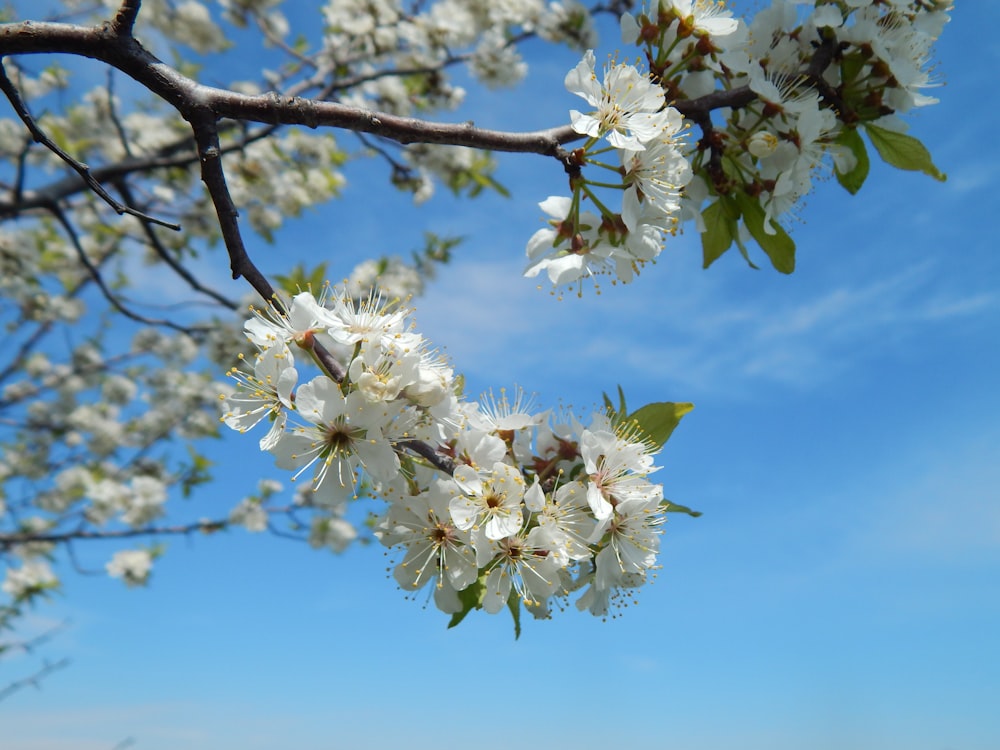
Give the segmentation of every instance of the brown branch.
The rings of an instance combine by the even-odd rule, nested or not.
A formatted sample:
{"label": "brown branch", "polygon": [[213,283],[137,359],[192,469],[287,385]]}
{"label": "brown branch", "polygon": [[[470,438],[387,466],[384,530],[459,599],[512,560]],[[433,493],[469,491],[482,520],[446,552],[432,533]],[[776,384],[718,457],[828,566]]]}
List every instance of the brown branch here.
{"label": "brown branch", "polygon": [[[116,163],[90,169],[92,176],[100,182],[115,183],[134,173],[189,166],[199,161],[199,157],[191,139],[186,138],[160,148],[155,154],[145,157],[126,158]],[[15,215],[23,211],[41,208],[47,209],[50,204],[88,189],[88,185],[77,175],[71,175],[54,182],[45,187],[25,192],[12,203],[0,202],[0,219]],[[243,138],[222,148],[222,154],[226,154],[243,150],[249,144],[268,137],[275,131],[276,126],[267,126],[248,134]],[[220,133],[226,128],[220,127]],[[179,153],[183,149],[190,149]]]}
{"label": "brown branch", "polygon": [[40,681],[53,672],[66,667],[71,661],[67,658],[63,658],[56,662],[45,662],[42,667],[33,674],[25,678],[10,683],[3,688],[0,688],[0,702],[8,698],[19,690],[28,687],[40,688]]}
{"label": "brown branch", "polygon": [[100,197],[120,215],[129,214],[144,220],[153,222],[179,232],[180,226],[147,215],[130,207],[124,205],[115,200],[92,175],[88,166],[67,154],[42,131],[31,115],[12,81],[8,77],[0,54],[0,88],[7,97],[18,116],[22,121],[35,141],[51,151],[80,175],[89,188]]}
{"label": "brown branch", "polygon": [[216,117],[207,109],[199,109],[187,114],[193,130],[201,162],[202,178],[215,207],[225,245],[229,254],[233,280],[244,277],[263,299],[273,306],[279,304],[274,288],[251,260],[246,250],[238,224],[238,212],[228,188],[222,163],[222,151],[220,145]]}
{"label": "brown branch", "polygon": [[106,284],[100,271],[94,263],[90,260],[81,244],[74,227],[59,206],[49,206],[50,211],[66,232],[79,260],[88,272],[106,300],[118,311],[133,321],[152,326],[160,326],[188,334],[208,329],[182,326],[165,319],[154,319],[143,316],[129,309],[111,290]]}
{"label": "brown branch", "polygon": [[127,158],[133,158],[131,147],[127,133],[123,124],[118,116],[116,108],[114,104],[114,84],[113,69],[109,68],[107,71],[107,82],[106,86],[108,101],[109,118],[118,136],[119,141]]}
{"label": "brown branch", "polygon": [[52,626],[37,635],[22,641],[9,641],[5,643],[0,643],[0,653],[17,651],[29,654],[34,652],[38,647],[50,641],[60,632],[64,630],[69,626],[71,621],[67,619]]}
{"label": "brown branch", "polygon": [[188,535],[195,533],[214,533],[229,527],[229,520],[202,520],[189,524],[174,526],[163,526],[112,530],[90,531],[83,529],[61,532],[29,532],[25,531],[0,534],[0,550],[5,550],[21,544],[36,542],[49,543],[65,543],[77,540],[123,539],[143,536]]}
{"label": "brown branch", "polygon": [[432,446],[425,442],[417,440],[407,440],[397,442],[396,445],[424,458],[436,468],[452,476],[456,467],[454,461],[449,458],[438,453]]}
{"label": "brown branch", "polygon": [[687,118],[697,121],[708,116],[714,110],[724,108],[743,108],[758,98],[756,94],[745,85],[734,89],[716,91],[695,99],[680,100],[673,102],[671,106]]}
{"label": "brown branch", "polygon": [[[147,222],[143,222],[142,227],[147,240],[149,244],[160,259],[164,262],[194,290],[210,297],[231,310],[239,310],[239,305],[215,290],[204,285],[186,268],[179,261],[173,257],[157,236],[153,226]],[[116,187],[127,202],[134,204],[135,200],[127,183],[123,179]]]}
{"label": "brown branch", "polygon": [[476,128],[473,123],[448,124],[427,122],[418,119],[374,112],[342,104],[274,94],[248,95],[202,85],[166,65],[142,47],[134,38],[117,36],[109,26],[91,27],[30,21],[0,25],[0,55],[54,53],[80,55],[101,61],[118,69],[173,106],[187,119],[199,110],[212,112],[215,116],[270,124],[336,127],[378,135],[403,143],[438,143],[509,152],[537,153],[554,156],[562,156],[561,145],[581,138],[569,125],[534,132],[518,133]]}
{"label": "brown branch", "polygon": [[122,3],[110,25],[112,31],[120,37],[130,37],[141,5],[141,0],[123,0]]}

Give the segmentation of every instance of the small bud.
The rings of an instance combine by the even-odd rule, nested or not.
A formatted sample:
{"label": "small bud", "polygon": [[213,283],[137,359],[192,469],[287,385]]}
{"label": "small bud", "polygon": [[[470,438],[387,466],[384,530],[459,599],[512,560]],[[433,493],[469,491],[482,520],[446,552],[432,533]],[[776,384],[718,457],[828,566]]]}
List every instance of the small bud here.
{"label": "small bud", "polygon": [[754,156],[758,158],[763,158],[772,155],[778,147],[779,143],[778,138],[772,133],[765,131],[758,131],[747,141],[747,150]]}

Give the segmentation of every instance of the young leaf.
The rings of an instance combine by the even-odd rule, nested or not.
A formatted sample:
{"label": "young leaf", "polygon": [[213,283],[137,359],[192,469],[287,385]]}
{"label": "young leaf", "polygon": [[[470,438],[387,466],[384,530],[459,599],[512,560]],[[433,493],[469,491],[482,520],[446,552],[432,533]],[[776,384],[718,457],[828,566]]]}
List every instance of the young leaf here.
{"label": "young leaf", "polygon": [[704,514],[702,512],[693,510],[686,506],[671,502],[671,501],[664,499],[661,504],[664,512],[675,512],[684,513],[694,517],[699,517]]}
{"label": "young leaf", "polygon": [[302,264],[297,264],[288,275],[275,275],[275,279],[283,292],[292,296],[302,291],[310,290],[318,294],[328,277],[326,262],[321,262],[311,272]]}
{"label": "young leaf", "polygon": [[742,212],[745,225],[753,237],[768,256],[774,268],[782,273],[789,274],[794,271],[795,263],[795,243],[780,226],[772,220],[769,222],[773,233],[768,233],[765,228],[765,223],[766,214],[759,201],[740,191],[736,193],[735,198]]}
{"label": "young leaf", "polygon": [[515,591],[512,590],[507,602],[507,606],[511,614],[514,624],[515,640],[519,639],[521,633],[520,614],[520,608],[521,602],[520,598]]}
{"label": "young leaf", "polygon": [[605,410],[612,423],[616,423],[627,414],[627,408],[624,393],[622,388],[619,384],[617,387],[619,400],[619,406],[615,407],[606,393],[602,393]]}
{"label": "young leaf", "polygon": [[869,172],[870,164],[865,143],[856,129],[852,128],[845,128],[837,138],[836,142],[848,148],[855,157],[856,163],[853,169],[845,173],[835,169],[836,179],[852,195],[858,192],[866,179]]}
{"label": "young leaf", "polygon": [[944,181],[948,178],[933,163],[929,152],[919,140],[906,134],[889,130],[870,124],[866,124],[865,128],[870,140],[885,162],[900,169],[912,171],[920,171],[940,181]]}
{"label": "young leaf", "polygon": [[707,268],[733,245],[735,222],[729,217],[721,198],[703,210],[702,215],[707,229],[702,233],[701,237],[703,252],[703,268]]}
{"label": "young leaf", "polygon": [[450,629],[461,623],[471,610],[481,608],[482,602],[486,592],[484,581],[481,577],[463,590],[458,592],[458,597],[462,605],[462,609],[452,615],[447,627]]}
{"label": "young leaf", "polygon": [[645,437],[659,448],[663,447],[680,421],[682,417],[693,409],[694,405],[689,403],[659,402],[645,405],[627,417],[627,422],[636,424],[642,431]]}

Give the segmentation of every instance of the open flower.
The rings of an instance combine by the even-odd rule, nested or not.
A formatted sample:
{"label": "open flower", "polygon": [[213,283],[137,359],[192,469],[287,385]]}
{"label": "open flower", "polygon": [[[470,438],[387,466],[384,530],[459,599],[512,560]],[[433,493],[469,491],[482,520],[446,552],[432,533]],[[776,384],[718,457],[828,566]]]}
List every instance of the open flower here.
{"label": "open flower", "polygon": [[327,309],[309,292],[301,292],[294,297],[291,302],[284,305],[285,313],[279,313],[269,307],[265,312],[252,307],[253,317],[246,321],[244,328],[248,338],[262,351],[278,344],[287,345],[292,342],[301,342],[309,334],[321,331],[334,324],[335,320]]}
{"label": "open flower", "polygon": [[261,450],[268,450],[275,445],[285,427],[287,410],[294,410],[291,398],[297,379],[297,373],[291,353],[285,345],[270,347],[257,356],[252,375],[233,367],[228,374],[237,381],[237,391],[224,399],[225,411],[221,419],[229,427],[242,433],[255,426],[267,416],[272,420],[270,431],[260,441]]}
{"label": "open flower", "polygon": [[561,581],[559,573],[560,564],[547,548],[540,528],[535,527],[525,537],[511,536],[489,543],[493,561],[486,577],[483,607],[489,614],[496,614],[506,606],[512,588],[527,606],[542,610],[547,599],[559,589]]}
{"label": "open flower", "polygon": [[421,588],[431,581],[436,580],[435,601],[439,608],[448,612],[456,611],[454,604],[458,603],[456,592],[465,589],[476,580],[478,572],[474,550],[471,546],[468,532],[458,529],[451,518],[448,505],[449,497],[443,482],[435,482],[427,491],[395,502],[375,533],[383,544],[391,547],[399,545],[405,547],[404,559],[393,569],[394,578],[404,590],[412,591]]}
{"label": "open flower", "polygon": [[597,110],[587,114],[574,110],[570,112],[573,129],[578,133],[596,138],[604,135],[613,147],[643,150],[645,144],[658,136],[666,126],[668,115],[662,111],[664,104],[664,91],[632,65],[613,63],[606,68],[603,84],[598,82],[595,70],[595,57],[592,50],[588,50],[579,64],[566,75],[565,84],[569,91],[582,97]]}
{"label": "open flower", "polygon": [[296,477],[308,468],[315,465],[313,484],[315,490],[324,489],[324,499],[333,500],[349,496],[353,492],[356,482],[356,471],[361,468],[377,481],[390,481],[399,471],[400,463],[390,441],[384,434],[396,413],[392,406],[379,402],[371,403],[359,390],[343,396],[337,384],[323,375],[299,387],[296,396],[297,413],[310,424],[285,433],[271,450],[280,468],[297,469]]}
{"label": "open flower", "polygon": [[521,527],[523,520],[522,501],[525,489],[523,478],[516,468],[497,461],[490,470],[480,472],[469,466],[460,466],[455,470],[454,479],[461,493],[452,498],[449,507],[456,526],[462,530],[476,530],[484,526],[486,539],[495,540],[515,534]]}

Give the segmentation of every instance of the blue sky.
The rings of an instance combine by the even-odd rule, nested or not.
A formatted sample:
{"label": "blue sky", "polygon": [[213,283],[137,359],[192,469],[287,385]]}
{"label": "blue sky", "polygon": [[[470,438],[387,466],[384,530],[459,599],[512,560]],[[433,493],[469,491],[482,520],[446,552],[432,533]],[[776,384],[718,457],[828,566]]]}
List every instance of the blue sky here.
{"label": "blue sky", "polygon": [[[535,393],[543,407],[564,401],[586,409],[621,383],[633,405],[661,399],[696,402],[659,461],[666,496],[705,511],[700,519],[672,518],[665,532],[659,577],[618,619],[606,622],[568,610],[548,622],[529,622],[515,643],[508,619],[476,613],[454,631],[434,608],[404,599],[387,574],[389,562],[378,547],[359,547],[338,558],[274,538],[242,534],[172,542],[147,590],[129,590],[103,577],[69,576],[64,594],[34,612],[31,627],[72,619],[43,655],[72,658],[72,666],[0,703],[3,750],[107,750],[130,736],[139,750],[297,748],[320,750],[472,746],[496,750],[518,743],[589,750],[608,746],[689,750],[993,750],[1000,745],[1000,425],[1000,260],[994,249],[1000,157],[993,121],[981,111],[1000,61],[996,4],[960,5],[938,46],[941,103],[910,118],[912,132],[929,146],[948,183],[875,165],[867,185],[852,199],[832,180],[817,185],[791,231],[798,245],[798,270],[790,277],[749,269],[735,253],[702,272],[697,236],[682,235],[631,286],[557,300],[521,276],[524,242],[541,223],[537,201],[566,190],[560,168],[535,157],[503,157],[500,178],[515,196],[456,203],[443,195],[418,210],[382,188],[384,174],[353,167],[346,198],[289,227],[275,248],[257,248],[265,270],[281,273],[296,247],[344,272],[369,253],[407,252],[427,229],[469,238],[417,307],[420,330],[447,351],[474,391],[516,383]],[[478,125],[530,129],[562,123],[574,102],[560,87],[573,55],[548,53],[536,61],[528,87],[514,94],[475,94],[469,105]],[[220,479],[193,500],[210,516],[229,508],[261,476],[279,476],[252,441],[233,436],[212,449]],[[22,658],[3,663],[13,678],[38,662]],[[98,567],[110,547],[88,555]]]}

